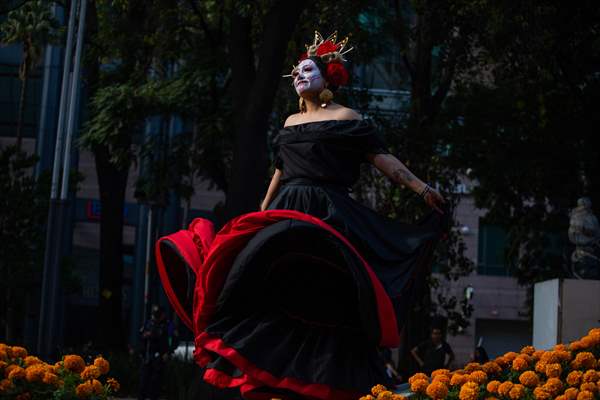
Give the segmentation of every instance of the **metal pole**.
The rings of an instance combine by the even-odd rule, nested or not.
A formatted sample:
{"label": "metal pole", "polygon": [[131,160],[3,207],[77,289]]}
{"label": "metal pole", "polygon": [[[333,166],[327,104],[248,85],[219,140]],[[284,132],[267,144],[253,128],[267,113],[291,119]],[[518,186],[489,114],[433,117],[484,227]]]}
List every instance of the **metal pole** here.
{"label": "metal pole", "polygon": [[144,310],[143,308],[144,315],[143,320],[145,324],[146,319],[148,312],[149,292],[150,286],[150,280],[151,250],[153,246],[152,239],[153,211],[153,207],[149,206],[147,225],[146,249],[145,260],[146,264],[145,268],[144,285]]}
{"label": "metal pole", "polygon": [[63,144],[64,117],[67,106],[68,95],[68,91],[70,84],[70,68],[72,64],[72,53],[74,30],[74,26],[76,15],[76,0],[71,0],[66,47],[63,69],[61,92],[57,129],[52,177],[51,190],[51,199],[58,199],[58,191],[60,168],[60,164],[62,156]]}
{"label": "metal pole", "polygon": [[50,198],[47,232],[45,249],[39,324],[37,341],[38,353],[44,357],[48,357],[53,350],[53,344],[56,339],[53,335],[53,326],[55,322],[51,317],[57,307],[55,294],[56,290],[53,286],[59,282],[60,274],[58,260],[60,260],[60,238],[62,237],[61,226],[62,211],[58,203],[58,190],[61,158],[62,152],[62,134],[64,127],[64,115],[67,102],[67,92],[69,85],[69,72],[72,61],[72,46],[74,31],[74,24],[76,16],[76,0],[72,0],[70,10],[62,80],[61,95],[59,110],[59,119],[57,129]]}
{"label": "metal pole", "polygon": [[76,110],[78,103],[77,99],[78,95],[82,50],[84,38],[85,21],[87,0],[81,0],[79,16],[79,23],[75,57],[75,61],[71,86],[68,120],[65,145],[62,183],[60,199],[63,201],[67,200],[68,194],[70,167],[71,146],[74,128]]}

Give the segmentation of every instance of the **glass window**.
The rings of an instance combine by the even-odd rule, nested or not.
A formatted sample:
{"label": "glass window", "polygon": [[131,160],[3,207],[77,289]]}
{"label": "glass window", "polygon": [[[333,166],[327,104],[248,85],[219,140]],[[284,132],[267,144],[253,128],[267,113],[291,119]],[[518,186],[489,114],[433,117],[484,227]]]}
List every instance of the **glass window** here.
{"label": "glass window", "polygon": [[479,228],[478,245],[478,274],[483,275],[508,276],[512,275],[510,270],[509,263],[507,263],[505,254],[507,242],[507,232],[502,228],[495,225],[485,224],[480,222]]}

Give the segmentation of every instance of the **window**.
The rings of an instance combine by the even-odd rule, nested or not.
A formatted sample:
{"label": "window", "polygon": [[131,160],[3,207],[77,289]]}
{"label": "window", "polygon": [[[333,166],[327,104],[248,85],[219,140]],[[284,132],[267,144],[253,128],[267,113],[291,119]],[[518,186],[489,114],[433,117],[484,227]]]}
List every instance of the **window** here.
{"label": "window", "polygon": [[507,263],[505,253],[507,242],[507,234],[505,230],[500,227],[495,225],[485,224],[480,222],[479,228],[478,245],[478,266],[477,270],[480,275],[508,276],[512,275],[510,270],[509,263]]}

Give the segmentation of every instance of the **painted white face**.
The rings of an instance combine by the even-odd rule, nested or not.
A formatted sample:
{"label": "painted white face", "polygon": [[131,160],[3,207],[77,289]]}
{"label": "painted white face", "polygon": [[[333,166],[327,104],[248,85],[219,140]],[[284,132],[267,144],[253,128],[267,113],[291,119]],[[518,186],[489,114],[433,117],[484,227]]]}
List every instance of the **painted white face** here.
{"label": "painted white face", "polygon": [[325,87],[325,81],[319,69],[313,60],[309,59],[305,59],[297,65],[295,69],[292,72],[293,84],[296,91],[299,96],[306,92],[308,93],[313,92],[320,93]]}

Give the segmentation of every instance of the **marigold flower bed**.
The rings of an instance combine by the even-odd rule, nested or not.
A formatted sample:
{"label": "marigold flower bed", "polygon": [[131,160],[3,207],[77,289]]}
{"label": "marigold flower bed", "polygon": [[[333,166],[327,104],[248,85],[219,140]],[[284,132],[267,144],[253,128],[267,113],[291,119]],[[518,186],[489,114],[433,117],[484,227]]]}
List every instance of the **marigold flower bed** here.
{"label": "marigold flower bed", "polygon": [[109,362],[100,356],[96,358],[92,364],[86,365],[84,359],[78,355],[67,355],[60,361],[52,365],[44,362],[35,356],[29,355],[25,348],[16,346],[9,346],[0,342],[0,399],[32,400],[43,399],[76,399],[103,400],[116,393],[119,389],[119,384],[115,379],[106,377],[110,369]]}
{"label": "marigold flower bed", "polygon": [[[600,327],[589,331],[588,335],[567,345],[561,344],[555,346],[550,350],[537,350],[531,346],[524,347],[519,353],[509,352],[485,364],[469,363],[462,369],[451,371],[444,369],[433,371],[430,376],[419,372],[409,379],[410,389],[414,394],[411,398],[418,400],[430,399],[437,400],[551,400],[600,400]],[[401,400],[406,398],[402,395],[394,394],[381,384],[372,388],[372,393],[360,398],[360,400]]]}

